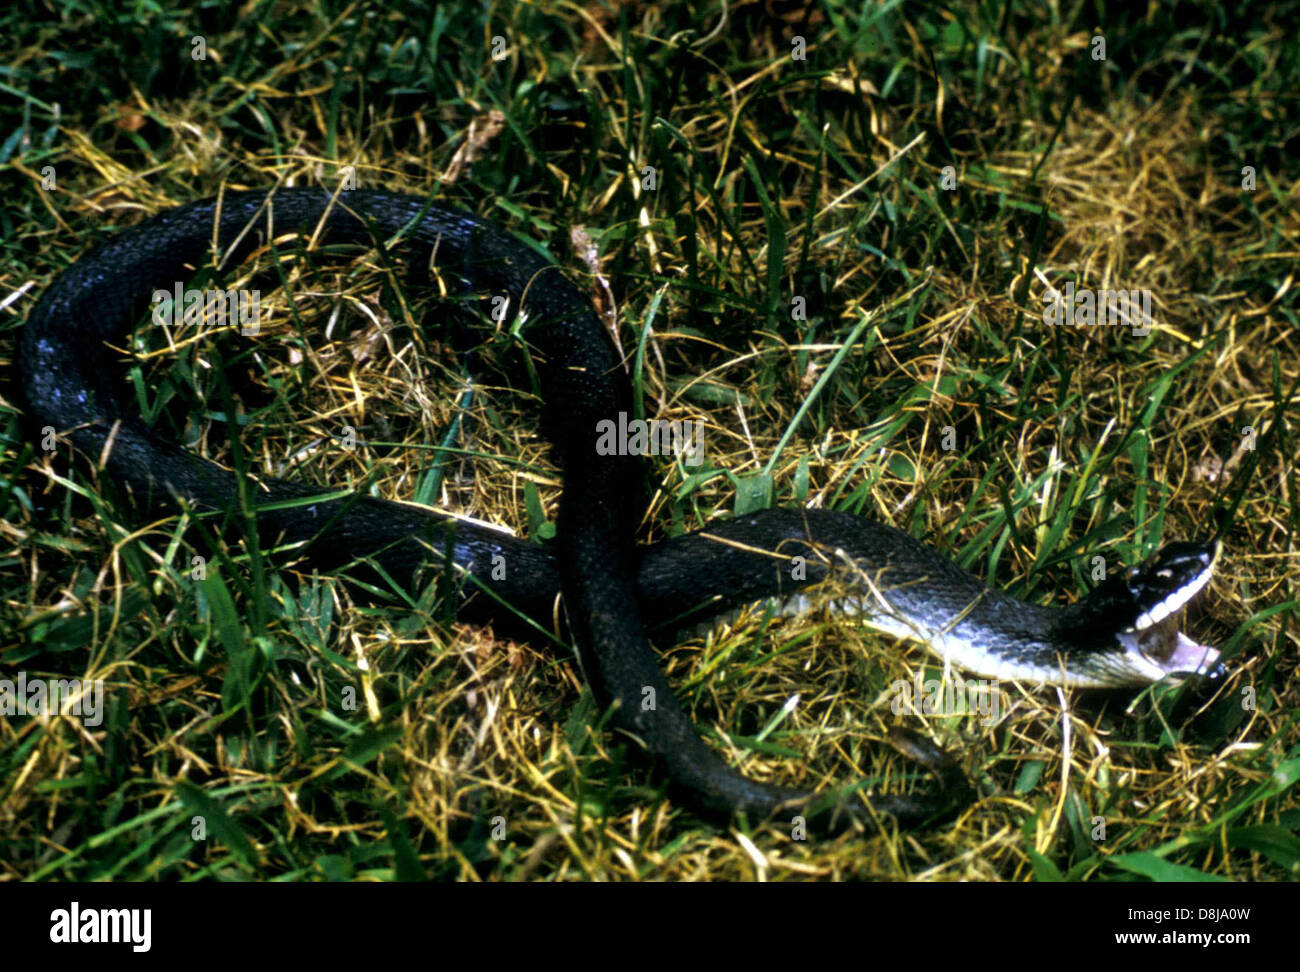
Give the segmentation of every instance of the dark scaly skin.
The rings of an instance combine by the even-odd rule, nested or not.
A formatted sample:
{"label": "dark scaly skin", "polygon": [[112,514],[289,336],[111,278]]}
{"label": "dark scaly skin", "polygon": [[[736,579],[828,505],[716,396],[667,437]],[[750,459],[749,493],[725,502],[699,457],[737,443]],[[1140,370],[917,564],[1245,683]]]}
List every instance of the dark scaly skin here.
{"label": "dark scaly skin", "polygon": [[[600,696],[618,703],[614,722],[639,736],[666,765],[672,782],[700,807],[761,817],[801,813],[814,825],[845,822],[863,814],[862,804],[821,799],[814,814],[810,794],[751,782],[733,771],[699,739],[665,682],[644,635],[644,617],[662,625],[697,605],[707,614],[822,582],[834,571],[861,607],[865,581],[884,595],[888,611],[934,648],[975,673],[1095,687],[1137,686],[1169,673],[1207,670],[1218,654],[1163,625],[1134,635],[1146,613],[1193,580],[1202,587],[1218,549],[1201,544],[1173,544],[1144,568],[1132,568],[1069,609],[1028,605],[988,586],[931,548],[884,524],[832,511],[766,510],[646,547],[633,547],[632,533],[641,508],[637,459],[596,454],[594,432],[600,420],[631,411],[631,395],[611,342],[586,299],[549,261],[499,228],[464,213],[425,205],[420,198],[372,191],[346,193],[321,221],[330,200],[320,189],[284,189],[269,209],[273,233],[322,230],[321,241],[371,243],[371,230],[386,239],[415,220],[402,245],[417,267],[435,246],[440,270],[460,276],[469,290],[503,293],[529,317],[525,329],[546,402],[543,420],[566,473],[556,542],[547,548],[418,508],[357,496],[256,513],[257,528],[271,542],[298,542],[312,564],[364,574],[371,563],[412,590],[421,589],[451,557],[470,579],[460,590],[460,616],[505,625],[515,622],[499,602],[546,628],[560,589],[590,683]],[[61,431],[84,453],[96,458],[107,451],[106,472],[145,503],[175,507],[175,498],[220,512],[236,505],[236,476],[153,434],[121,399],[103,345],[121,342],[155,287],[169,288],[205,261],[215,221],[222,253],[251,225],[255,231],[226,257],[237,264],[267,229],[266,194],[252,191],[178,208],[127,231],[82,258],[51,285],[30,315],[18,352],[30,417]],[[969,786],[952,761],[920,737],[900,736],[893,744],[940,777],[947,791],[940,797],[878,796],[871,805],[909,824],[936,817],[969,799]],[[320,495],[316,487],[265,479],[253,490],[257,503]],[[799,581],[788,570],[795,556],[807,560]],[[505,562],[506,576],[496,580],[492,566]],[[650,689],[657,705],[642,707]]]}
{"label": "dark scaly skin", "polygon": [[[565,473],[553,553],[459,521],[454,526],[453,557],[484,585],[533,618],[550,618],[557,573],[570,628],[583,657],[586,675],[597,695],[616,704],[614,723],[637,736],[664,765],[674,786],[700,808],[761,819],[802,814],[815,826],[835,827],[869,815],[859,799],[847,802],[746,779],[703,743],[662,674],[645,632],[640,598],[681,610],[682,594],[671,589],[675,561],[691,565],[687,591],[706,596],[705,575],[720,577],[719,601],[737,602],[751,594],[775,593],[786,582],[761,555],[730,553],[724,568],[700,562],[717,548],[698,534],[642,552],[632,544],[641,490],[637,458],[596,454],[597,422],[632,410],[630,388],[612,343],[587,299],[549,261],[496,226],[462,212],[427,205],[422,198],[377,191],[342,193],[322,225],[321,242],[372,243],[372,233],[385,240],[419,217],[401,245],[415,266],[435,247],[440,270],[461,275],[475,290],[509,295],[511,309],[527,311],[526,336],[538,368],[544,407],[543,423]],[[18,352],[30,417],[61,432],[83,453],[97,460],[112,435],[105,473],[145,502],[174,505],[173,496],[213,510],[228,510],[236,497],[235,475],[150,432],[114,381],[106,343],[121,345],[155,289],[168,289],[208,259],[215,225],[222,254],[250,224],[253,228],[225,262],[234,266],[272,229],[274,234],[315,230],[330,201],[319,188],[278,189],[267,208],[265,192],[239,192],[166,211],[85,254],[47,289],[28,318]],[[258,531],[271,540],[307,542],[307,558],[326,567],[343,565],[366,552],[391,575],[415,588],[443,562],[449,519],[412,507],[362,496],[287,510],[257,512]],[[909,824],[931,819],[964,803],[971,796],[965,778],[941,752],[916,737],[895,744],[943,779],[941,797],[879,796],[870,805]],[[749,518],[752,545],[809,544],[808,511],[772,511]],[[314,487],[263,479],[254,494],[258,503],[315,495]],[[470,589],[462,606],[467,617],[491,616],[491,601]],[[506,556],[506,580],[493,581],[489,569],[494,555]],[[650,689],[657,705],[642,707]]]}

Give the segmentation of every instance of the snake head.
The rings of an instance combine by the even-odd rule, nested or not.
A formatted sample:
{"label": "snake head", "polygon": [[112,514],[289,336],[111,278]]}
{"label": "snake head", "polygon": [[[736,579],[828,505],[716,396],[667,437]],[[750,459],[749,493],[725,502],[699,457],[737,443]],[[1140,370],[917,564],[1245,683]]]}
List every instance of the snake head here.
{"label": "snake head", "polygon": [[1197,643],[1179,630],[1179,622],[1185,608],[1206,585],[1211,577],[1222,546],[1216,541],[1212,543],[1178,542],[1167,545],[1145,563],[1128,569],[1119,583],[1110,586],[1107,599],[1118,629],[1116,638],[1136,668],[1149,672],[1153,680],[1169,675],[1195,674],[1216,677],[1222,670],[1217,649]]}

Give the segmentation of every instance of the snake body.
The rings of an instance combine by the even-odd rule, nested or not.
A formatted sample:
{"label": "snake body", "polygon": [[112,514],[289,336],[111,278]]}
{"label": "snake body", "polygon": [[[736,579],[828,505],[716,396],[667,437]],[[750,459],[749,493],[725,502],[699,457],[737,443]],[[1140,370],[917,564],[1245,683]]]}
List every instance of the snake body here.
{"label": "snake body", "polygon": [[[18,359],[28,411],[36,424],[54,428],[134,496],[148,503],[230,511],[240,490],[237,475],[156,434],[128,402],[111,346],[121,347],[156,289],[188,277],[214,252],[229,267],[275,236],[311,232],[319,243],[392,244],[416,267],[434,261],[468,290],[506,296],[521,325],[540,382],[545,430],[565,476],[553,543],[538,544],[410,504],[320,493],[319,487],[264,477],[249,485],[259,533],[276,543],[295,544],[310,563],[328,568],[364,563],[416,590],[454,561],[464,618],[497,621],[503,604],[549,627],[560,592],[569,629],[597,697],[614,704],[614,723],[638,737],[663,764],[673,785],[700,808],[761,818],[824,809],[816,794],[752,781],[730,768],[699,736],[665,680],[647,635],[647,624],[681,619],[687,607],[712,612],[772,597],[792,611],[805,607],[807,586],[830,581],[837,585],[836,605],[882,631],[922,641],[947,660],[975,674],[1090,687],[1141,685],[1172,673],[1204,673],[1216,665],[1218,653],[1173,630],[1172,620],[1209,578],[1217,549],[1188,543],[1169,546],[1149,565],[1115,576],[1086,599],[1066,608],[1031,605],[991,588],[934,549],[891,527],[859,516],[824,510],[774,509],[743,516],[652,545],[634,544],[642,482],[637,456],[603,455],[594,447],[600,422],[632,414],[632,393],[612,341],[584,294],[541,253],[487,220],[407,195],[362,189],[334,196],[316,188],[282,188],[275,191],[233,192],[161,213],[91,249],[56,278],[32,309],[21,337]],[[874,796],[872,807],[912,823],[951,806],[952,792],[940,796]],[[961,774],[934,748],[915,741],[901,743],[912,757],[939,773],[951,790],[963,790]],[[837,807],[851,816],[864,812],[857,801]]]}

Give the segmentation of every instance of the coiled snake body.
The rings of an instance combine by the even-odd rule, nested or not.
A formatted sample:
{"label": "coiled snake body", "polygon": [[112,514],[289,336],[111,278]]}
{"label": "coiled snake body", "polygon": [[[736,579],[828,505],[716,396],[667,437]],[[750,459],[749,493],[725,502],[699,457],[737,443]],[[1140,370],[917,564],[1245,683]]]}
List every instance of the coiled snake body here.
{"label": "coiled snake body", "polygon": [[[272,236],[312,232],[320,242],[370,244],[395,238],[413,266],[432,260],[470,289],[508,296],[538,369],[545,429],[565,475],[552,546],[533,544],[413,505],[354,496],[286,505],[320,493],[319,488],[264,477],[251,488],[259,531],[278,542],[297,543],[310,561],[329,568],[362,558],[415,588],[450,560],[471,579],[461,589],[464,616],[492,618],[498,599],[549,625],[557,590],[593,690],[615,705],[614,722],[637,736],[665,766],[672,782],[700,807],[762,818],[826,807],[811,794],[756,782],[735,772],[701,740],[667,684],[646,635],[647,622],[677,617],[687,605],[707,602],[712,611],[772,596],[798,608],[801,588],[832,578],[851,592],[838,601],[877,629],[923,641],[947,660],[975,674],[1092,687],[1141,685],[1172,673],[1205,673],[1217,663],[1216,650],[1193,643],[1173,627],[1174,617],[1209,578],[1216,550],[1187,542],[1167,547],[1147,568],[1129,570],[1068,609],[1027,604],[989,587],[933,549],[888,526],[836,511],[775,509],[744,516],[651,546],[633,544],[641,483],[637,457],[599,454],[595,445],[600,422],[632,414],[632,395],[618,355],[586,296],[539,252],[487,221],[407,195],[359,190],[332,197],[322,189],[294,188],[229,194],[164,212],[90,250],[55,280],[29,315],[18,351],[24,391],[32,420],[55,428],[134,495],[159,503],[228,511],[237,497],[236,475],[154,433],[126,399],[125,386],[107,365],[154,292],[190,275],[214,248],[232,266]],[[950,793],[942,797],[876,796],[872,806],[909,822],[931,816],[952,803]],[[936,750],[917,743],[909,753],[952,782],[961,778]],[[793,558],[806,565],[794,581]]]}

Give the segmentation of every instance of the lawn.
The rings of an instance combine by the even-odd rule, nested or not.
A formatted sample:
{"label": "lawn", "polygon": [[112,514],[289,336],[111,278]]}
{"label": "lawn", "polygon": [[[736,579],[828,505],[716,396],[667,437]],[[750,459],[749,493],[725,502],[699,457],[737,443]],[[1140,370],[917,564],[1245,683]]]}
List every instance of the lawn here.
{"label": "lawn", "polygon": [[[1283,879],[1300,877],[1300,679],[1297,675],[1298,501],[1300,176],[1300,7],[1291,2],[1232,17],[1210,1],[1169,6],[885,3],[312,4],[297,2],[126,9],[79,1],[6,6],[0,89],[0,295],[0,678],[102,681],[103,718],[0,715],[0,880],[982,880]],[[517,639],[454,619],[435,589],[381,602],[186,516],[139,522],[94,467],[25,424],[12,364],[24,319],[43,289],[95,240],[218,190],[341,183],[421,194],[483,215],[544,246],[588,292],[624,350],[643,416],[698,424],[704,461],[653,458],[643,543],[766,505],[835,508],[890,522],[1020,598],[1063,605],[1173,539],[1221,539],[1220,571],[1190,619],[1192,635],[1224,651],[1226,676],[1105,694],[1002,682],[997,717],[958,706],[896,710],[897,685],[941,677],[940,661],[820,610],[789,620],[763,607],[663,649],[667,676],[706,740],[752,778],[810,788],[863,780],[877,793],[922,792],[935,784],[884,742],[895,726],[916,731],[954,755],[978,792],[968,809],[914,832],[883,816],[864,828],[799,841],[778,824],[706,816],[677,800],[635,742],[609,730],[564,638]],[[455,334],[466,314],[372,260],[331,260],[291,247],[245,270],[277,274],[254,342],[192,330],[139,329],[134,393],[172,436],[229,465],[233,440],[258,473],[429,504],[544,539],[562,489],[514,336],[488,322],[470,393]],[[1149,327],[1047,320],[1066,290],[1144,293]]]}

